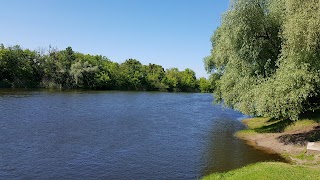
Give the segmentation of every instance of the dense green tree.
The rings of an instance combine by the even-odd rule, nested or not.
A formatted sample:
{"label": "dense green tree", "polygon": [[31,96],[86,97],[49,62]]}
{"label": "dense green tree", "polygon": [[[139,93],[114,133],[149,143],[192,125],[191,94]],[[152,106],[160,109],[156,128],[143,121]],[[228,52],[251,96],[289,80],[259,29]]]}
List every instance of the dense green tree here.
{"label": "dense green tree", "polygon": [[219,101],[223,100],[226,105],[247,114],[260,116],[281,117],[289,117],[296,120],[300,114],[308,110],[313,110],[319,107],[319,73],[320,67],[318,61],[320,59],[319,52],[320,37],[319,6],[319,1],[311,0],[233,0],[230,7],[223,17],[222,24],[216,31],[211,39],[213,48],[209,57],[205,58],[205,66],[208,72],[218,77],[215,83],[215,99]]}
{"label": "dense green tree", "polygon": [[147,74],[146,81],[148,82],[147,86],[147,90],[164,90],[166,88],[162,81],[163,77],[164,79],[165,73],[164,68],[162,66],[154,64],[149,64],[149,65],[145,67],[146,71],[146,76]]}
{"label": "dense green tree", "polygon": [[74,87],[78,87],[93,88],[95,83],[94,81],[95,75],[98,69],[98,67],[97,66],[93,66],[87,61],[86,60],[83,64],[81,61],[78,61],[71,65],[70,74],[73,78],[74,82]]}
{"label": "dense green tree", "polygon": [[186,69],[180,73],[180,86],[179,86],[182,92],[183,91],[193,91],[194,89],[198,89],[197,85],[198,87],[196,76],[194,71],[190,69],[186,68],[188,69]]}
{"label": "dense green tree", "polygon": [[143,85],[145,82],[146,72],[145,74],[145,69],[141,63],[138,60],[134,59],[129,59],[120,65],[122,82],[125,83],[120,85],[125,89],[130,90],[136,90],[143,89]]}
{"label": "dense green tree", "polygon": [[3,48],[3,46],[0,50],[0,87],[31,87],[36,86],[41,74],[38,61],[38,56],[36,52],[28,50],[23,50],[18,46],[13,46],[15,47]]}
{"label": "dense green tree", "polygon": [[112,62],[108,59],[104,57],[105,58],[99,58],[98,63],[98,69],[99,69],[95,76],[96,88],[101,89],[120,89],[120,84],[124,84],[120,81],[118,70],[119,70],[119,65],[116,63]]}
{"label": "dense green tree", "polygon": [[165,77],[163,78],[163,82],[166,86],[168,91],[180,91],[179,87],[180,77],[181,79],[180,74],[180,73],[178,69],[179,68],[169,68],[171,69],[167,69],[165,73]]}
{"label": "dense green tree", "polygon": [[41,86],[47,88],[56,88],[60,87],[61,88],[58,82],[59,82],[58,69],[58,61],[56,57],[55,59],[55,52],[52,52],[48,55],[44,55],[41,59],[40,66],[43,70],[43,73],[41,82]]}
{"label": "dense green tree", "polygon": [[199,82],[199,88],[200,92],[206,93],[213,92],[213,86],[210,80],[205,79],[207,78],[202,77],[200,78],[198,84]]}
{"label": "dense green tree", "polygon": [[47,52],[43,49],[38,52],[20,48],[19,46],[7,47],[0,45],[0,87],[17,87],[22,88],[33,87],[56,88],[62,89],[73,88],[98,89],[115,90],[132,90],[165,91],[189,91],[194,92],[198,91],[198,83],[196,79],[195,74],[191,69],[180,71],[176,68],[165,71],[162,66],[154,64],[144,65],[135,59],[129,59],[120,64],[110,61],[106,56],[83,54],[78,52],[74,52],[71,47],[61,51],[50,47]]}
{"label": "dense green tree", "polygon": [[71,47],[67,47],[66,49],[57,53],[55,58],[57,58],[58,63],[58,83],[63,87],[69,88],[73,86],[74,82],[74,80],[70,72],[72,63],[75,63],[75,56],[74,52]]}

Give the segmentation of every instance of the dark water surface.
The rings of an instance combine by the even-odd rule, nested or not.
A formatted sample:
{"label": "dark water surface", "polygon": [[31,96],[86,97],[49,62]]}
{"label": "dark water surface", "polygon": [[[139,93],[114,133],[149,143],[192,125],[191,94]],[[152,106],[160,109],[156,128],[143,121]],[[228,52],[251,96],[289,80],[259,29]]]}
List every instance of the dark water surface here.
{"label": "dark water surface", "polygon": [[196,179],[213,172],[220,172],[240,167],[257,161],[276,160],[282,160],[277,156],[264,153],[245,145],[243,141],[233,137],[233,133],[244,128],[239,120],[244,115],[229,109],[224,109],[217,105],[212,105],[212,96],[208,94],[162,93],[132,92],[91,92],[81,91],[76,92],[22,91],[0,90],[0,179]]}

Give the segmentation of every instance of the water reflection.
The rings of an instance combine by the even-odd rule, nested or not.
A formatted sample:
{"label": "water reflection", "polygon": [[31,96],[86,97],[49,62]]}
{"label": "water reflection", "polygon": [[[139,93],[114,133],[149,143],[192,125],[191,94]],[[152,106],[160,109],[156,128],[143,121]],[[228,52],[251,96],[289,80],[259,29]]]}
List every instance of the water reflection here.
{"label": "water reflection", "polygon": [[276,154],[271,154],[254,148],[247,145],[241,140],[233,136],[234,133],[245,128],[245,126],[239,121],[234,121],[234,119],[226,117],[222,117],[220,120],[216,121],[216,126],[213,127],[210,133],[210,140],[207,147],[207,151],[204,156],[205,164],[203,170],[203,175],[208,175],[214,172],[223,172],[242,167],[249,164],[257,162],[268,161],[281,161],[285,162],[285,159]]}
{"label": "water reflection", "polygon": [[212,96],[208,94],[125,92],[61,91],[16,91],[6,90],[0,92],[0,110],[1,114],[0,129],[0,151],[2,155],[0,163],[0,179],[142,179],[196,179],[213,172],[218,172],[240,167],[249,163],[267,160],[280,160],[278,156],[269,155],[245,145],[243,141],[233,137],[233,133],[244,128],[238,119],[244,115],[237,112],[217,106],[212,106]]}

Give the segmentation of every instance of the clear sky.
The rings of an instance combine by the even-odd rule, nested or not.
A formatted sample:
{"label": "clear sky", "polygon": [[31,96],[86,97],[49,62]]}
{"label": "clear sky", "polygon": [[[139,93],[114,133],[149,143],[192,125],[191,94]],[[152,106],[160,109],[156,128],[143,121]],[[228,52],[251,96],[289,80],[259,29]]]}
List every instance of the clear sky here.
{"label": "clear sky", "polygon": [[1,23],[0,34],[0,42],[7,46],[10,45],[20,45],[24,48],[34,49],[35,50],[41,47],[47,47],[51,45],[61,50],[68,46],[72,47],[74,51],[90,54],[104,55],[113,61],[120,63],[131,57],[137,59],[144,64],[153,63],[161,65],[165,68],[177,67],[181,70],[188,68],[194,69],[198,77],[207,76],[203,64],[203,58],[210,54],[211,45],[210,39],[215,29],[219,26],[222,13],[226,11],[229,3],[229,0],[0,0]]}

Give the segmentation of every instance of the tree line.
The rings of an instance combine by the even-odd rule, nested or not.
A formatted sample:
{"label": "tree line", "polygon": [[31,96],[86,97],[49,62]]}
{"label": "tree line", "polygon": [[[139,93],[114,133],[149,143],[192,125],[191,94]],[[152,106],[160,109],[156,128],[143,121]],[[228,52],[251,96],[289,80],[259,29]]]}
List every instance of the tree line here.
{"label": "tree line", "polygon": [[213,48],[210,56],[206,57],[204,61],[207,71],[216,77],[214,95],[216,100],[224,103],[226,105],[247,114],[255,116],[264,116],[277,118],[281,117],[293,119],[298,119],[300,115],[308,111],[313,111],[319,109],[320,101],[320,2],[317,0],[232,0],[229,9],[224,13],[221,26],[215,31],[211,39]]}
{"label": "tree line", "polygon": [[73,51],[70,46],[65,49],[60,51],[50,46],[48,50],[34,51],[27,49],[22,49],[19,45],[6,47],[2,44],[0,46],[0,87],[5,88],[48,88],[71,89],[83,88],[84,89],[111,90],[140,90],[144,91],[197,92],[210,92],[213,90],[210,81],[205,78],[197,79],[194,71],[187,69],[180,71],[176,68],[165,69],[160,65],[154,64],[144,65],[135,59],[129,59],[122,63],[113,62],[104,56],[98,55],[91,55]]}

